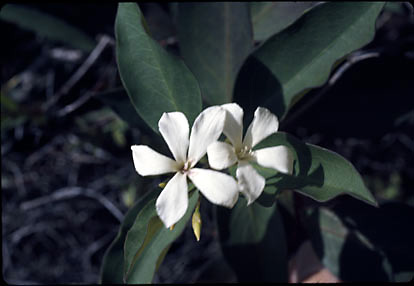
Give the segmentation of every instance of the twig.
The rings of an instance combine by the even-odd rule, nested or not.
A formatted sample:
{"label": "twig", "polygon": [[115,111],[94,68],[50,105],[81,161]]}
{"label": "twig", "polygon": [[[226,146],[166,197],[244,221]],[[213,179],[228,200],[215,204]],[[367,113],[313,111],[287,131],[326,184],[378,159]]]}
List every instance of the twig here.
{"label": "twig", "polygon": [[43,224],[39,223],[41,224],[34,224],[36,225],[30,224],[26,225],[18,229],[10,234],[12,243],[15,244],[19,243],[21,239],[33,233],[40,232],[42,232],[48,229],[49,226],[47,224]]}
{"label": "twig", "polygon": [[27,211],[40,206],[51,203],[55,201],[63,200],[68,199],[82,195],[87,197],[92,198],[98,201],[115,217],[121,222],[122,222],[124,216],[120,210],[110,201],[105,197],[99,194],[96,194],[93,190],[79,187],[66,187],[58,190],[52,194],[48,196],[44,196],[33,200],[24,202],[20,206],[20,210]]}
{"label": "twig", "polygon": [[109,36],[103,35],[100,39],[97,45],[85,61],[72,76],[61,88],[56,95],[46,102],[42,109],[46,110],[49,108],[59,100],[61,96],[67,94],[70,90],[85,74],[96,61],[99,57],[107,45],[113,41]]}
{"label": "twig", "polygon": [[62,117],[72,112],[78,108],[90,99],[94,94],[93,92],[86,92],[84,95],[79,98],[74,102],[66,106],[57,112],[57,116],[60,117]]}
{"label": "twig", "polygon": [[370,58],[379,57],[380,53],[378,52],[369,52],[365,53],[357,52],[353,54],[351,54],[351,55],[343,65],[338,68],[338,69],[333,75],[328,82],[328,85],[333,85],[343,74],[346,70],[348,70],[351,66],[357,62]]}

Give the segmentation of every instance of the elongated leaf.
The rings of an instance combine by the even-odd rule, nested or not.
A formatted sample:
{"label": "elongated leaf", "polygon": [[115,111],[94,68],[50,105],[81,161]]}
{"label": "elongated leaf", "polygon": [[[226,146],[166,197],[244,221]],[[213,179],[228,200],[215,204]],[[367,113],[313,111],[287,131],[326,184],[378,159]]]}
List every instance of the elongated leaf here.
{"label": "elongated leaf", "polygon": [[237,80],[235,94],[235,100],[248,110],[253,110],[257,105],[269,107],[278,116],[282,118],[291,107],[305,94],[308,89],[322,85],[328,78],[331,68],[336,61],[351,52],[363,46],[372,40],[375,32],[375,21],[385,2],[361,2],[357,3],[345,2],[329,2],[317,6],[309,10],[290,26],[267,40],[264,44],[257,49],[242,68]]}
{"label": "elongated leaf", "polygon": [[82,31],[76,28],[60,19],[53,16],[31,8],[20,5],[10,4],[6,4],[1,10],[0,15],[0,19],[16,24],[25,29],[33,31],[42,36],[71,45],[73,47],[89,52],[95,47],[95,40]]}
{"label": "elongated leaf", "polygon": [[343,201],[331,210],[322,208],[311,211],[306,224],[315,251],[324,265],[343,281],[408,281],[413,278],[413,260],[412,255],[406,255],[413,252],[412,242],[414,238],[410,225],[414,215],[413,208],[406,205],[396,203],[386,204],[377,209],[354,201]]}
{"label": "elongated leaf", "polygon": [[221,246],[225,257],[235,272],[239,282],[287,282],[287,250],[283,222],[278,211],[276,204],[270,207],[264,207],[256,203],[246,206],[246,200],[241,197],[232,211],[221,207],[217,209],[217,221],[220,233]]}
{"label": "elongated leaf", "polygon": [[133,3],[119,3],[115,25],[116,43],[116,52],[119,71],[123,84],[137,111],[146,123],[158,134],[157,124],[163,112],[178,111],[184,112],[191,124],[201,110],[201,97],[198,83],[194,76],[185,65],[182,60],[167,52],[156,42],[151,38],[143,16],[137,4]]}
{"label": "elongated leaf", "polygon": [[198,191],[196,191],[191,194],[187,211],[183,218],[177,223],[172,231],[164,226],[156,214],[155,203],[155,199],[149,202],[147,205],[137,217],[134,224],[128,232],[125,242],[124,251],[125,255],[124,270],[124,279],[125,283],[144,284],[151,283],[156,270],[165,255],[167,250],[172,242],[182,233],[193,212],[199,196]]}
{"label": "elongated leaf", "polygon": [[[344,225],[351,231],[356,231],[362,234],[373,246],[375,252],[378,256],[385,257],[387,262],[391,265],[393,277],[392,281],[401,282],[408,282],[414,278],[414,255],[406,255],[414,252],[414,229],[410,226],[414,218],[414,207],[401,203],[394,202],[381,204],[379,208],[374,208],[354,200],[345,200],[333,206],[332,210],[341,220]],[[368,274],[374,277],[379,277],[379,273],[385,273],[389,272],[389,267],[384,264],[381,270],[368,272],[366,268],[369,262],[362,259],[356,262],[352,256],[352,250],[344,249],[340,259],[341,274],[343,278],[349,281],[354,281],[358,280],[369,279]],[[356,267],[359,263],[360,267]]]}
{"label": "elongated leaf", "polygon": [[124,252],[123,248],[127,232],[132,226],[138,214],[148,203],[150,201],[157,197],[160,192],[160,188],[159,190],[150,191],[131,208],[126,215],[121,225],[118,233],[116,237],[106,251],[103,260],[101,268],[100,279],[100,284],[123,284],[123,272]]}
{"label": "elongated leaf", "polygon": [[255,41],[262,41],[279,32],[293,22],[307,9],[315,5],[315,2],[250,2],[251,22],[252,20]]}
{"label": "elongated leaf", "polygon": [[253,46],[253,41],[252,30],[249,15],[248,3],[236,2],[212,2],[208,3],[178,3],[178,10],[177,25],[179,40],[180,50],[187,64],[194,73],[199,81],[204,100],[209,104],[213,105],[226,103],[232,101],[234,83],[238,72],[244,60],[247,56]]}
{"label": "elongated leaf", "polygon": [[[369,204],[377,205],[376,201],[370,192],[366,187],[359,173],[351,163],[337,153],[315,145],[304,143],[292,136],[282,132],[279,132],[272,135],[257,145],[256,149],[279,145],[286,145],[293,151],[295,159],[295,169],[293,175],[278,174],[273,178],[267,180],[267,185],[272,184],[277,188],[271,188],[264,190],[273,195],[277,190],[289,189],[293,189],[318,201],[327,201],[339,195],[346,194],[350,195]],[[271,169],[266,169],[265,177],[269,178]],[[263,168],[257,167],[261,173]]]}

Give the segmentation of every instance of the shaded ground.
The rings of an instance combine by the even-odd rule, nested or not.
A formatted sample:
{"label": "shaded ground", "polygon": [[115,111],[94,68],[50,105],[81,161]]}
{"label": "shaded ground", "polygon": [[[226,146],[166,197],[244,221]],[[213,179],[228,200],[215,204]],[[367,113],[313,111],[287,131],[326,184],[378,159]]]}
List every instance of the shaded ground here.
{"label": "shaded ground", "polygon": [[[134,200],[159,181],[140,179],[134,171],[129,145],[150,140],[147,131],[130,128],[96,98],[99,92],[120,86],[114,56],[113,33],[116,4],[90,5],[82,13],[79,5],[55,5],[37,6],[83,28],[105,46],[83,76],[71,85],[70,79],[84,64],[89,54],[60,45],[6,22],[1,22],[8,43],[1,54],[2,67],[1,72],[2,95],[1,142],[2,231],[3,278],[11,284],[74,283],[96,283],[103,254],[115,236],[123,216]],[[353,65],[315,104],[282,127],[305,141],[329,148],[348,158],[363,175],[366,182],[380,200],[399,200],[413,204],[414,146],[412,131],[414,127],[413,91],[414,49],[414,23],[404,12],[385,12],[379,20],[379,29],[374,42],[365,49],[379,52],[379,56]],[[154,282],[194,282],[198,280],[215,280],[213,276],[199,276],[217,262],[213,259],[220,255],[211,206],[202,203],[203,228],[201,241],[197,244],[189,226],[181,237],[175,242],[155,278]],[[232,281],[232,276],[224,271],[217,278]],[[99,20],[89,15],[88,8],[100,14]],[[299,105],[293,114],[303,106],[309,104],[309,100]],[[298,243],[290,246],[292,252]],[[62,93],[62,86],[69,89]],[[321,93],[319,88],[313,95]]]}

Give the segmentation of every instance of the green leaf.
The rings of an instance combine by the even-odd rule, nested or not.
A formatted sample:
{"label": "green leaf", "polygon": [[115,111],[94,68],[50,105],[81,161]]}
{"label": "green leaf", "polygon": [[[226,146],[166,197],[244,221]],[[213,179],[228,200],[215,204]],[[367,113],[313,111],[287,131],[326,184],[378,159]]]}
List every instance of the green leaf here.
{"label": "green leaf", "polygon": [[211,105],[216,105],[232,102],[234,83],[238,72],[243,62],[253,47],[253,37],[249,14],[248,3],[236,2],[212,2],[208,3],[178,3],[177,27],[180,47],[180,51],[189,67],[194,73],[198,79],[204,100]]}
{"label": "green leaf", "polygon": [[264,106],[270,108],[278,117],[283,118],[289,109],[305,94],[308,89],[320,86],[325,83],[329,76],[332,67],[335,62],[351,52],[365,45],[373,39],[375,31],[375,20],[385,4],[384,2],[328,2],[316,6],[305,13],[291,25],[279,33],[270,38],[258,48],[242,67],[236,83],[235,94],[235,99],[245,109],[245,113],[253,112],[256,106]]}
{"label": "green leaf", "polygon": [[95,40],[82,31],[76,28],[62,20],[53,16],[22,5],[6,4],[1,10],[0,15],[0,19],[16,24],[24,29],[30,30],[42,36],[71,45],[72,47],[80,49],[89,53],[95,46]]}
{"label": "green leaf", "polygon": [[310,215],[306,220],[306,226],[316,253],[324,265],[335,275],[344,281],[390,281],[401,280],[406,275],[405,282],[409,281],[409,276],[413,277],[413,257],[407,254],[413,252],[414,231],[410,227],[414,214],[414,208],[398,203],[386,204],[377,209],[356,201],[344,201],[330,210],[323,208],[309,211]]}
{"label": "green leaf", "polygon": [[[269,189],[268,193],[273,194],[277,191],[287,189],[292,189],[321,202],[329,200],[339,195],[346,194],[350,195],[369,204],[376,206],[377,204],[375,199],[365,185],[360,175],[353,165],[340,155],[334,152],[318,146],[302,142],[293,136],[282,132],[279,132],[270,136],[256,146],[255,149],[280,145],[288,146],[293,152],[295,160],[294,175],[289,175],[273,172],[275,176],[267,180],[267,185],[272,184],[277,188]],[[266,169],[267,174],[266,177],[269,178],[269,172],[273,169]],[[261,172],[260,168],[265,169],[261,167],[257,169]]]}
{"label": "green leaf", "polygon": [[307,9],[315,5],[315,2],[250,2],[250,11],[253,28],[254,38],[255,41],[262,41],[279,32],[293,22]]}
{"label": "green leaf", "polygon": [[223,253],[228,262],[235,272],[239,282],[287,282],[287,249],[284,228],[282,219],[275,203],[272,207],[264,207],[254,202],[251,206],[246,206],[246,201],[242,196],[232,210],[221,207],[217,208],[217,221],[220,234],[220,240]]}
{"label": "green leaf", "polygon": [[129,210],[124,219],[121,225],[118,233],[116,237],[106,251],[104,255],[102,264],[101,268],[100,279],[99,284],[123,284],[124,252],[123,248],[125,239],[128,231],[132,226],[139,212],[151,201],[159,195],[160,189],[158,188],[157,190],[151,191],[147,193]]}
{"label": "green leaf", "polygon": [[163,112],[179,111],[184,113],[191,124],[201,110],[201,98],[199,86],[194,76],[186,66],[182,60],[164,50],[158,43],[151,38],[144,18],[137,4],[133,3],[119,3],[115,24],[116,46],[116,53],[120,75],[124,86],[141,118],[158,134],[158,122]]}
{"label": "green leaf", "polygon": [[[352,254],[359,250],[350,247],[344,248],[339,262],[340,264],[342,278],[346,281],[362,281],[363,279],[372,280],[377,279],[381,275],[385,276],[389,274],[389,269],[392,268],[392,275],[390,280],[398,282],[407,282],[414,277],[414,255],[406,255],[414,252],[414,229],[410,226],[414,218],[414,207],[408,205],[403,203],[389,203],[381,204],[379,208],[374,208],[354,200],[345,200],[333,206],[332,210],[341,221],[343,225],[347,227],[350,232],[355,232],[359,233],[363,236],[372,244],[372,248],[376,255],[387,264],[375,263],[370,263],[367,258],[365,261],[362,256],[358,255],[359,259],[356,262]],[[373,268],[376,264],[377,268]]]}
{"label": "green leaf", "polygon": [[188,208],[183,218],[177,223],[172,231],[164,226],[156,214],[155,203],[156,199],[151,200],[144,209],[140,212],[131,228],[128,232],[125,242],[124,249],[124,280],[126,283],[141,284],[146,284],[151,283],[156,271],[172,242],[174,242],[183,231],[193,212],[199,196],[197,189],[190,195]]}

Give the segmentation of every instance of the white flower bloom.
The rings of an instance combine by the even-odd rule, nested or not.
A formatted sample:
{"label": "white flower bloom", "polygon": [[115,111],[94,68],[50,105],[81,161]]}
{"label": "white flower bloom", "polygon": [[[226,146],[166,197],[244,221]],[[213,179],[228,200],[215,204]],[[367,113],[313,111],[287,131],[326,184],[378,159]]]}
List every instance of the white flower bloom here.
{"label": "white flower bloom", "polygon": [[241,107],[234,103],[221,105],[227,112],[226,121],[223,131],[231,143],[217,141],[208,146],[207,152],[209,164],[212,168],[219,170],[227,168],[236,163],[238,163],[236,174],[239,185],[239,189],[246,197],[249,205],[259,197],[265,186],[265,180],[248,162],[255,162],[264,167],[271,168],[283,173],[291,173],[293,168],[293,158],[291,153],[286,146],[277,146],[265,148],[258,150],[253,150],[254,146],[264,139],[277,131],[279,123],[277,117],[267,109],[259,106],[255,111],[254,118],[245,134],[244,138],[242,141],[243,123],[243,111]]}
{"label": "white flower bloom", "polygon": [[227,112],[221,106],[214,106],[206,109],[196,118],[189,138],[189,124],[184,114],[180,112],[164,113],[158,123],[160,133],[166,142],[175,160],[169,158],[144,145],[131,145],[134,165],[137,172],[143,176],[176,173],[162,191],[156,202],[156,211],[166,227],[172,226],[182,218],[188,208],[188,195],[187,176],[193,183],[211,203],[232,208],[238,199],[238,190],[237,183],[233,177],[223,173],[194,167],[201,158],[205,155],[208,145],[217,140],[222,132]]}

